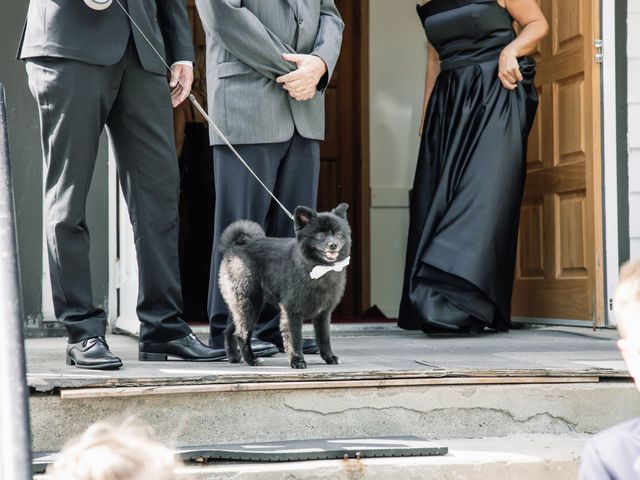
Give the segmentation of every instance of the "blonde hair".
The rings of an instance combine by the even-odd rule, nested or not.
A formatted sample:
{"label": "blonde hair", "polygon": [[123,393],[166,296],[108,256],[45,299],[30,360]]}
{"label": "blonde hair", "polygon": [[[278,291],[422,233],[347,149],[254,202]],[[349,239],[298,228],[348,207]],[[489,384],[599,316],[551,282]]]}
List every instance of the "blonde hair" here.
{"label": "blonde hair", "polygon": [[[640,333],[640,260],[628,262],[621,267],[619,278],[619,282],[614,297],[614,310],[619,331],[623,338]],[[634,339],[640,343],[640,336]]]}
{"label": "blonde hair", "polygon": [[46,471],[52,480],[174,480],[174,470],[180,463],[169,448],[151,439],[151,429],[133,420],[128,420],[119,426],[103,422],[92,425],[79,437],[66,444],[57,461]]}

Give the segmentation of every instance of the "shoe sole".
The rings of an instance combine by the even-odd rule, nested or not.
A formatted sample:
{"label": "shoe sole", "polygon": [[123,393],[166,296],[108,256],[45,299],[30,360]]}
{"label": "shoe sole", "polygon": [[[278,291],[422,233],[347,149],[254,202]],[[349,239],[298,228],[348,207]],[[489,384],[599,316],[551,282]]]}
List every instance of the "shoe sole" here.
{"label": "shoe sole", "polygon": [[192,362],[212,362],[223,361],[227,360],[227,356],[218,357],[214,358],[201,358],[195,359],[189,358],[185,358],[173,355],[158,353],[139,352],[138,357],[138,361],[157,362],[173,361],[175,360],[179,361]]}
{"label": "shoe sole", "polygon": [[70,366],[74,366],[79,369],[96,370],[115,370],[121,368],[124,364],[122,362],[118,363],[114,363],[94,365],[88,366],[82,365],[78,365],[72,358],[68,357],[66,359],[66,364]]}

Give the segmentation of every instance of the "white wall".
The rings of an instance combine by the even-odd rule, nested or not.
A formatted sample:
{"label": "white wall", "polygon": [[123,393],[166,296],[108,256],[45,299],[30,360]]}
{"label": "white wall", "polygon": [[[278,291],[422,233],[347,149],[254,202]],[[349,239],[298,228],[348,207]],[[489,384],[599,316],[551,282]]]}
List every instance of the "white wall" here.
{"label": "white wall", "polygon": [[628,128],[629,162],[629,178],[630,226],[631,258],[640,258],[640,0],[628,0],[628,33],[627,50],[629,59],[628,68],[628,97],[629,105]]}
{"label": "white wall", "polygon": [[370,0],[370,80],[371,196],[371,302],[378,305],[387,316],[396,317],[400,298],[408,224],[408,196],[413,180],[419,144],[418,129],[420,119],[426,62],[426,38],[415,10],[416,0]]}

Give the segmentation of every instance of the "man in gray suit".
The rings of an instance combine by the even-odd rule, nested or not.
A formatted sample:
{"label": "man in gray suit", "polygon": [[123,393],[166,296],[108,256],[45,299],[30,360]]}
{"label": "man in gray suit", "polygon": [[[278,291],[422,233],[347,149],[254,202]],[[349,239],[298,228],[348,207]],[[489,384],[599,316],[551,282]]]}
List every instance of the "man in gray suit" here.
{"label": "man in gray suit", "polygon": [[[344,26],[333,0],[195,0],[207,37],[207,60],[210,115],[244,159],[291,212],[297,205],[316,206],[320,162],[319,143],[324,137],[324,99],[322,93],[328,84],[338,59]],[[269,236],[288,237],[294,235],[293,223],[261,188],[218,137],[212,133],[211,140],[214,147],[214,173],[216,193],[213,252],[209,289],[210,345],[216,348],[223,347],[223,333],[228,313],[218,287],[218,270],[221,258],[218,245],[222,231],[231,223],[239,219],[249,219],[263,225]],[[273,344],[282,349],[279,321],[274,308],[265,314],[271,319],[257,333],[258,338],[251,342],[257,355],[275,354]],[[306,341],[307,352],[315,349],[313,342]]]}
{"label": "man in gray suit", "polygon": [[187,97],[191,86],[193,50],[184,0],[136,0],[119,0],[157,50],[173,67],[169,91],[164,64],[116,2],[104,11],[93,10],[79,0],[31,0],[18,58],[26,60],[30,88],[39,106],[43,149],[46,166],[45,191],[46,230],[55,314],[68,331],[67,363],[82,368],[120,368],[122,361],[111,353],[104,339],[107,322],[106,312],[95,306],[92,295],[89,255],[89,234],[85,219],[85,203],[93,172],[101,132],[106,125],[116,160],[120,179],[134,229],[140,280],[137,312],[141,323],[139,360],[166,360],[169,356],[190,360],[215,360],[224,356],[224,352],[211,349],[197,340],[183,319],[177,249],[178,165],[175,155],[171,104],[177,105]]}

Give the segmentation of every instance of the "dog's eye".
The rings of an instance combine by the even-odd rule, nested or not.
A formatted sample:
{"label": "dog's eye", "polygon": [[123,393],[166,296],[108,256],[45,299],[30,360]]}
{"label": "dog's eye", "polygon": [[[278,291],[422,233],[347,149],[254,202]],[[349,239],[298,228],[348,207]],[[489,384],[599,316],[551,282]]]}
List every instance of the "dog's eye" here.
{"label": "dog's eye", "polygon": [[337,238],[341,240],[345,239],[344,238],[344,233],[342,232],[337,232],[336,235]]}
{"label": "dog's eye", "polygon": [[316,239],[321,240],[325,238],[325,233],[321,232],[319,234],[318,232],[315,236]]}

